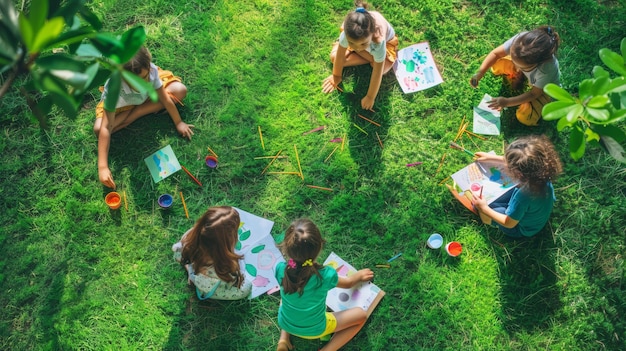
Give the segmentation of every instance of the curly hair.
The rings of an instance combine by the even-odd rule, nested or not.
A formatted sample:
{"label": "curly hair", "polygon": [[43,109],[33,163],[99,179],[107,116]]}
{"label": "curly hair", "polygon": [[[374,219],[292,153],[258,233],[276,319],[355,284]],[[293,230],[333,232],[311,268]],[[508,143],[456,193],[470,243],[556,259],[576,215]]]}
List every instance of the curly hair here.
{"label": "curly hair", "polygon": [[550,26],[542,26],[520,35],[513,41],[510,50],[511,57],[514,59],[530,65],[540,63],[550,59],[556,54],[560,43],[560,38],[558,33]]}
{"label": "curly hair", "polygon": [[212,266],[220,279],[226,282],[234,282],[239,288],[245,279],[240,271],[239,260],[243,257],[234,252],[238,237],[238,230],[240,223],[240,216],[235,208],[228,206],[210,207],[198,220],[190,232],[183,237],[182,242],[183,246],[181,262],[182,266],[191,263],[195,272],[199,272],[206,267]]}
{"label": "curly hair", "polygon": [[285,238],[281,245],[284,254],[294,261],[292,267],[286,265],[284,277],[281,283],[285,293],[293,293],[298,292],[301,296],[305,286],[313,275],[318,275],[320,284],[322,278],[319,269],[323,268],[319,263],[315,262],[323,247],[324,241],[318,228],[313,222],[307,219],[299,219],[291,223],[285,234]]}
{"label": "curly hair", "polygon": [[559,156],[550,140],[544,135],[531,135],[516,140],[508,146],[504,155],[508,170],[510,176],[520,182],[520,187],[528,189],[532,194],[539,195],[545,195],[546,183],[555,179],[558,175],[562,173],[562,165]]}

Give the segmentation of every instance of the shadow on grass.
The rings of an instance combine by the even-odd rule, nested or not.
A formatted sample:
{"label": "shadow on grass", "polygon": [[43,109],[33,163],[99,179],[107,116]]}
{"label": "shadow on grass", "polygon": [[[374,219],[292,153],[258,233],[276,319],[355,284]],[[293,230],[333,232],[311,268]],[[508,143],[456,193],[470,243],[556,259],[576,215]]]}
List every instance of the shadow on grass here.
{"label": "shadow on grass", "polygon": [[499,280],[501,288],[502,314],[502,321],[507,331],[511,334],[549,329],[553,314],[561,308],[558,289],[556,285],[558,277],[556,273],[555,263],[556,247],[552,237],[549,223],[543,230],[533,237],[526,239],[513,240],[506,237],[494,228],[489,229],[490,241],[499,265]]}

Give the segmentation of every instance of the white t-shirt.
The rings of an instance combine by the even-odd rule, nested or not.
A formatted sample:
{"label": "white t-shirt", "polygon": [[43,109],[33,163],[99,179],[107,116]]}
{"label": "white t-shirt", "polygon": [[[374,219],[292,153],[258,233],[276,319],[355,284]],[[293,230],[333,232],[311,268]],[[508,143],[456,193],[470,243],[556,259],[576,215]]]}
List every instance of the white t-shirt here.
{"label": "white t-shirt", "polygon": [[[387,31],[384,36],[383,40],[379,43],[376,43],[373,41],[370,42],[370,46],[365,50],[373,56],[375,62],[383,62],[386,57],[386,45],[387,41],[392,40],[395,36],[395,32],[393,28],[385,18],[377,12],[373,11],[368,12],[374,17],[375,21],[385,21],[387,27]],[[341,31],[339,38],[339,45],[347,49],[349,45],[346,35],[344,31]]]}
{"label": "white t-shirt", "polygon": [[[528,72],[523,71],[524,75],[528,78],[529,83],[533,86],[543,89],[548,83],[553,83],[560,86],[560,72],[557,58],[553,55],[551,60],[544,61],[532,70]],[[528,32],[522,32],[507,40],[503,45],[506,54],[510,56],[510,49],[513,42],[517,37]]]}
{"label": "white t-shirt", "polygon": [[[148,93],[140,93],[132,89],[125,80],[122,80],[120,94],[116,106],[118,108],[128,106],[135,106],[140,105],[148,99]],[[161,88],[163,84],[159,77],[157,66],[150,62],[149,83],[153,86],[155,90]],[[108,79],[104,86],[104,90],[101,99],[103,102],[108,93],[108,86],[109,82]]]}

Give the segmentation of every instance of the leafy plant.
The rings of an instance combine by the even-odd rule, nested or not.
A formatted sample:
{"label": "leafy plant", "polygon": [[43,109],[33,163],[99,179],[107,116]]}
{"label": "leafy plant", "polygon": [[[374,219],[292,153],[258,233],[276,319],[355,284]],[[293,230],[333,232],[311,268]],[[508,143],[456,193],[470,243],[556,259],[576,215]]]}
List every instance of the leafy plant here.
{"label": "leafy plant", "polygon": [[554,84],[548,84],[543,90],[556,101],[546,104],[543,109],[543,119],[548,120],[558,120],[557,129],[561,131],[568,127],[572,128],[569,143],[570,154],[574,160],[578,160],[584,155],[587,142],[592,143],[600,142],[615,159],[625,163],[624,150],[620,143],[626,140],[626,133],[617,125],[626,118],[626,37],[621,42],[621,55],[606,48],[599,50],[599,56],[603,63],[619,76],[611,78],[610,73],[602,67],[596,65],[592,70],[593,78],[583,80],[579,85],[579,97],[574,97],[562,88]]}
{"label": "leafy plant", "polygon": [[109,33],[101,32],[102,25],[100,20],[85,4],[85,0],[34,0],[30,2],[29,13],[15,10],[12,0],[0,0],[0,74],[8,72],[3,84],[0,88],[0,97],[4,96],[20,76],[28,77],[19,89],[25,97],[30,109],[39,122],[40,126],[45,127],[47,118],[54,104],[60,107],[66,115],[73,118],[77,113],[85,93],[110,78],[109,93],[105,103],[105,109],[114,110],[123,78],[135,89],[142,92],[149,91],[152,99],[156,101],[156,91],[139,77],[123,69],[123,64],[131,59],[145,41],[146,35],[143,27],[134,27],[119,36]]}

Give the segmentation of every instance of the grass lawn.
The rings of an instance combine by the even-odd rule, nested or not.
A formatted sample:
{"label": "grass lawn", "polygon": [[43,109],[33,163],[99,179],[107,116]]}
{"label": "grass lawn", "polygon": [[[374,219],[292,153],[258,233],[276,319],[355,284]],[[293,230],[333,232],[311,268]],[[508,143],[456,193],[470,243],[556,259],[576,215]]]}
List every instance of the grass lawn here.
{"label": "grass lawn", "polygon": [[[500,137],[460,139],[466,149],[502,152],[503,145],[524,134],[545,133],[555,142],[566,172],[554,183],[558,200],[548,226],[532,240],[514,241],[486,226],[454,200],[441,181],[471,161],[468,155],[448,147],[463,120],[486,92],[494,97],[506,92],[500,78],[487,74],[476,90],[467,82],[486,54],[517,32],[545,24],[553,25],[563,38],[559,54],[563,87],[572,92],[600,61],[597,52],[604,46],[616,51],[626,31],[625,1],[558,0],[500,1],[421,0],[382,0],[371,3],[395,26],[401,47],[428,40],[445,83],[424,91],[404,95],[392,74],[385,76],[371,118],[382,124],[379,128],[357,117],[369,80],[370,68],[362,67],[345,70],[345,92],[326,95],[321,92],[322,80],[332,72],[328,54],[344,17],[353,7],[350,0],[191,0],[185,1],[95,0],[88,3],[103,20],[105,30],[119,32],[137,25],[145,26],[154,63],[181,76],[190,91],[180,110],[184,120],[196,126],[192,141],[180,139],[166,113],[147,116],[113,136],[109,163],[119,190],[126,194],[129,207],[110,212],[103,200],[108,190],[98,182],[93,122],[98,90],[85,98],[84,109],[74,121],[60,114],[51,115],[50,128],[42,132],[31,119],[22,98],[15,92],[0,100],[0,209],[0,350],[274,350],[279,336],[277,294],[238,302],[199,302],[186,282],[184,270],[172,259],[171,246],[210,205],[233,205],[276,222],[272,234],[279,235],[295,218],[308,217],[318,224],[327,241],[320,263],[333,250],[355,266],[375,268],[375,282],[387,293],[361,332],[344,350],[626,350],[626,289],[624,257],[626,238],[626,169],[598,148],[591,148],[577,163],[568,156],[567,133],[557,132],[554,122],[528,129],[513,119],[514,109],[504,110]],[[182,163],[204,184],[200,188],[181,171],[155,185],[142,159],[169,143]],[[425,246],[426,239],[434,231],[463,244],[463,253],[457,259]],[[271,171],[296,171],[295,144],[305,180],[293,175],[260,175],[268,160],[254,157],[281,153],[289,157],[274,162]],[[166,192],[176,195],[170,211],[159,210],[156,197]],[[219,168],[212,170],[203,165],[208,146],[219,155]],[[293,338],[297,350],[317,350],[323,343]],[[386,270],[372,267],[400,252],[404,254]],[[178,195],[183,191],[191,219],[187,219]],[[346,136],[342,150],[329,140]],[[332,188],[332,192],[309,188],[306,184]],[[263,130],[264,150],[259,139],[258,126]],[[302,136],[320,125],[326,129]]]}

